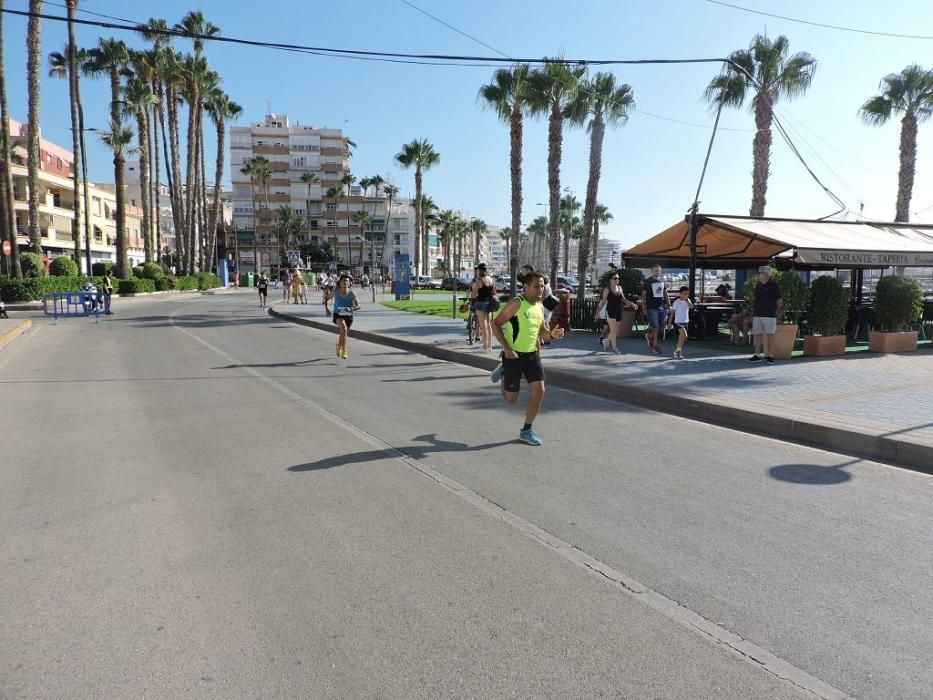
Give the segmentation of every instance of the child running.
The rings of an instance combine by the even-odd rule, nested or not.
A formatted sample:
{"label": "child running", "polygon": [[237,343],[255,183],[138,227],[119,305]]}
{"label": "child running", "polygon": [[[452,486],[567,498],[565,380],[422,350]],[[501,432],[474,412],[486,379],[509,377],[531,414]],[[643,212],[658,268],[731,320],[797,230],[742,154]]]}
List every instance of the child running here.
{"label": "child running", "polygon": [[325,298],[325,310],[329,313],[328,303],[332,298],[334,302],[333,317],[333,323],[337,325],[339,330],[339,338],[336,348],[337,358],[348,359],[348,333],[353,321],[353,312],[360,309],[361,305],[355,292],[350,289],[351,277],[344,272],[339,278],[337,289],[329,289]]}
{"label": "child running", "polygon": [[676,359],[685,359],[682,353],[683,347],[687,340],[690,309],[693,309],[693,304],[689,297],[689,287],[683,285],[679,290],[679,294],[672,304],[674,315],[674,325],[677,329],[678,335],[676,347],[673,357]]}

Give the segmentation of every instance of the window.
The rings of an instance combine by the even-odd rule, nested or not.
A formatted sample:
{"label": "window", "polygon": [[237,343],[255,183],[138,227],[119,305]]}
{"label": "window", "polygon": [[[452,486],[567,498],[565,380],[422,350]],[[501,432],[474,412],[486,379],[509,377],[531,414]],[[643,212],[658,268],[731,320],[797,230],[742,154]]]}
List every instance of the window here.
{"label": "window", "polygon": [[327,220],[326,224],[328,228],[336,228],[337,224],[336,220]]}
{"label": "window", "polygon": [[337,204],[332,202],[326,204],[326,211],[331,212],[335,212],[337,209]]}
{"label": "window", "polygon": [[53,157],[52,154],[47,154],[47,164],[51,165],[53,161]]}

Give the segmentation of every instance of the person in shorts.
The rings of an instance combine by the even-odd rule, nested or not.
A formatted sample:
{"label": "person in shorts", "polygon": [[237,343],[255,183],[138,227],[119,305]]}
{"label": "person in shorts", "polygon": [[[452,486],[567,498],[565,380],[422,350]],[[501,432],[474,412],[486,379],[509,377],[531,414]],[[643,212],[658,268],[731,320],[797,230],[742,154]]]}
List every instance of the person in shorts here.
{"label": "person in shorts", "polygon": [[475,276],[470,288],[472,303],[477,319],[477,324],[482,342],[484,352],[490,352],[492,348],[491,309],[495,290],[494,281],[487,273],[486,263],[480,263],[475,270]]}
{"label": "person in shorts", "polygon": [[265,308],[267,303],[267,299],[269,280],[265,273],[262,273],[257,280],[256,285],[259,297],[260,308]]}
{"label": "person in shorts", "polygon": [[[529,445],[540,446],[543,442],[531,427],[544,399],[544,372],[540,358],[541,332],[547,328],[541,301],[544,289],[543,274],[534,272],[524,276],[522,294],[506,304],[492,322],[492,330],[503,349],[502,364],[491,374],[493,383],[500,383],[502,396],[509,405],[518,402],[522,376],[529,387],[529,398],[523,426],[518,438]],[[564,337],[564,329],[555,328],[551,335],[556,341]]]}
{"label": "person in shorts", "polygon": [[693,308],[693,304],[689,297],[689,286],[680,286],[678,297],[673,301],[672,306],[674,317],[674,326],[677,331],[678,335],[676,347],[674,354],[674,359],[684,359],[682,352],[683,347],[687,341],[688,335],[689,316],[690,312]]}
{"label": "person in shorts", "polygon": [[353,312],[362,308],[355,292],[350,289],[351,276],[343,272],[340,276],[336,289],[329,290],[325,299],[325,309],[329,311],[327,304],[332,299],[334,303],[332,320],[339,330],[339,338],[336,348],[337,358],[348,359],[348,334],[353,322]]}
{"label": "person in shorts", "polygon": [[765,361],[769,364],[774,364],[773,349],[774,336],[776,332],[777,318],[783,306],[782,289],[771,277],[771,267],[762,265],[759,270],[753,305],[752,332],[754,339],[755,353],[746,361],[753,362],[760,362],[763,354]]}
{"label": "person in shorts", "polygon": [[658,263],[651,268],[651,276],[644,280],[641,298],[642,309],[647,318],[649,327],[645,337],[650,348],[656,355],[661,352],[658,342],[658,338],[666,323],[670,305],[667,286],[661,279],[661,267]]}

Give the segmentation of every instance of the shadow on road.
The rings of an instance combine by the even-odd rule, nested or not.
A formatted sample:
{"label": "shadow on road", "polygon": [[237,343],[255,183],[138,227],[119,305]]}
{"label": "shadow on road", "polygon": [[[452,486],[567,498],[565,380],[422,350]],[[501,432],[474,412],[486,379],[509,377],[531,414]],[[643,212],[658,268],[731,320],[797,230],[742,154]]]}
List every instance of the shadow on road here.
{"label": "shadow on road", "polygon": [[[433,453],[456,452],[476,452],[488,450],[507,445],[517,443],[518,439],[476,445],[442,440],[435,433],[414,437],[412,441],[429,443],[425,445],[410,445],[394,449],[415,460],[420,460]],[[359,464],[392,458],[392,454],[386,450],[374,449],[348,454],[335,456],[314,462],[288,467],[289,472],[303,472],[320,470]]]}
{"label": "shadow on road", "polygon": [[810,464],[785,464],[772,467],[768,470],[769,476],[777,480],[784,481],[789,483],[820,486],[841,484],[850,481],[854,476],[848,472],[842,470],[846,467],[859,463],[861,460],[856,459],[838,465],[828,466],[821,466]]}

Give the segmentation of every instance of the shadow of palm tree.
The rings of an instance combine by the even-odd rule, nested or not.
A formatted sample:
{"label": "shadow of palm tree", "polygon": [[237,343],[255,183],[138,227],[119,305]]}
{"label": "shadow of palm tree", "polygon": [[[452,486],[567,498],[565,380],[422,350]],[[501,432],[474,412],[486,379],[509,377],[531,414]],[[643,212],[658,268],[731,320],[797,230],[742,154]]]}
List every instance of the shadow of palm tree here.
{"label": "shadow of palm tree", "polygon": [[[428,443],[424,445],[412,445],[394,448],[411,459],[420,460],[433,453],[454,452],[478,452],[492,449],[510,444],[518,443],[518,439],[475,445],[439,439],[436,433],[413,437],[412,441]],[[331,457],[314,462],[290,466],[287,470],[291,472],[301,472],[314,471],[365,463],[390,458],[391,454],[385,450],[378,449],[364,451]]]}

